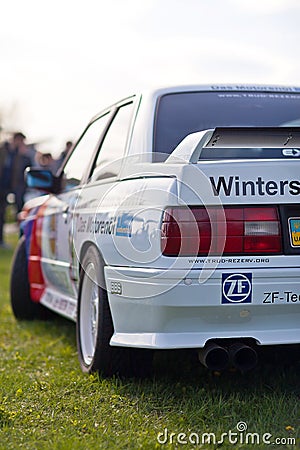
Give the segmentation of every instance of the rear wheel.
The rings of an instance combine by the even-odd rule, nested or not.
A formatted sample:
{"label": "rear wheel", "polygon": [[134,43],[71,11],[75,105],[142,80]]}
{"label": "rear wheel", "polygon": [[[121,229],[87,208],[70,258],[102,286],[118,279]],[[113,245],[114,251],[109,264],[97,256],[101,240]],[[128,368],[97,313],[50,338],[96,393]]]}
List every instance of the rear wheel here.
{"label": "rear wheel", "polygon": [[25,239],[23,236],[19,241],[14,254],[11,271],[10,288],[11,307],[16,318],[20,320],[32,320],[36,319],[45,320],[52,316],[52,313],[46,309],[43,305],[33,302],[30,297],[30,290],[28,276],[28,263],[26,253],[26,244]]}
{"label": "rear wheel", "polygon": [[83,258],[80,279],[77,322],[77,342],[79,362],[83,371],[89,373],[98,371],[104,376],[111,376],[115,374],[122,376],[134,376],[141,377],[149,375],[151,371],[152,361],[152,352],[144,349],[136,349],[110,346],[110,340],[114,331],[112,318],[109,306],[108,298],[104,280],[103,267],[103,263],[95,246],[89,246]]}

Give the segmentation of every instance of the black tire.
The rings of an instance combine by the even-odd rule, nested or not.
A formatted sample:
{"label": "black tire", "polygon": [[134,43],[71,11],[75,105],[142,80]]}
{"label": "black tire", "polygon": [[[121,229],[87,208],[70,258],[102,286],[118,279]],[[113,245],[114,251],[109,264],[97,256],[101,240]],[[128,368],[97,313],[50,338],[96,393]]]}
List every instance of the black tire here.
{"label": "black tire", "polygon": [[30,295],[30,290],[28,276],[28,263],[26,253],[26,245],[25,238],[21,237],[15,251],[12,264],[10,283],[10,297],[12,310],[17,320],[48,320],[52,315],[51,311],[49,311],[42,305],[31,300]]}
{"label": "black tire", "polygon": [[76,333],[79,362],[82,370],[87,373],[98,372],[105,377],[116,375],[130,377],[144,377],[150,375],[152,367],[152,351],[141,349],[136,349],[121,347],[110,346],[110,340],[114,331],[113,325],[104,278],[103,267],[103,263],[96,248],[90,245],[82,259],[79,290]]}

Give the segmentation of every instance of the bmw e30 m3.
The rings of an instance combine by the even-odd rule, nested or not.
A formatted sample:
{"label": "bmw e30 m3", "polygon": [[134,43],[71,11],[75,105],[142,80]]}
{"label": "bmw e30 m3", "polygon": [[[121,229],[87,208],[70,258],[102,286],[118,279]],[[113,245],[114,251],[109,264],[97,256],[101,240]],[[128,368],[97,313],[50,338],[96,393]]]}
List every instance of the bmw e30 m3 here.
{"label": "bmw e30 m3", "polygon": [[82,370],[86,372],[99,371],[105,375],[115,374],[140,375],[150,370],[153,349],[194,349],[207,367],[220,370],[232,365],[246,371],[256,364],[258,347],[300,344],[300,87],[213,85],[165,88],[129,97],[108,107],[92,119],[55,176],[46,170],[28,169],[26,175],[29,188],[42,189],[46,194],[26,202],[22,215],[21,237],[15,253],[11,276],[11,302],[16,319],[43,318],[51,310],[76,322],[78,355]]}

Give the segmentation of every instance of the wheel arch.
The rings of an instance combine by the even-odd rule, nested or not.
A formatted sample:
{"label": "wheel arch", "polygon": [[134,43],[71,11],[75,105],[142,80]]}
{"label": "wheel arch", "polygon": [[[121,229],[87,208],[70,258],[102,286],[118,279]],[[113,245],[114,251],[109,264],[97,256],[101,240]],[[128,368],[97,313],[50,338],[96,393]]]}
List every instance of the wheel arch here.
{"label": "wheel arch", "polygon": [[105,262],[103,255],[98,246],[92,241],[85,241],[82,246],[80,250],[79,259],[79,275],[80,277],[83,269],[82,264],[82,262],[84,257],[89,247],[93,247],[97,252],[100,260],[101,271],[100,276],[101,274],[101,280],[100,280],[102,288],[106,289],[106,284],[104,272]]}
{"label": "wheel arch", "polygon": [[[97,245],[91,241],[85,241],[80,250],[80,256],[81,266],[78,312],[76,327],[76,333],[78,356],[82,372],[91,373],[97,370],[103,377],[116,375],[120,376],[144,378],[151,375],[153,355],[153,351],[146,349],[138,349],[126,347],[111,346],[110,341],[115,329],[107,291],[105,283],[104,274],[105,261],[101,252]],[[98,308],[100,312],[97,323],[97,337],[94,347],[89,345],[90,340],[85,339],[90,334],[91,326],[86,329],[86,325],[94,321],[84,319],[86,316],[86,302],[93,297],[87,291],[85,296],[83,293],[85,275],[88,276],[89,272],[83,272],[84,267],[88,267],[90,260],[95,262],[95,252],[99,260],[97,258],[104,281],[102,286],[98,290],[102,292],[98,297],[99,301]],[[89,249],[93,249],[91,256],[85,256]],[[94,311],[93,307],[90,311]]]}

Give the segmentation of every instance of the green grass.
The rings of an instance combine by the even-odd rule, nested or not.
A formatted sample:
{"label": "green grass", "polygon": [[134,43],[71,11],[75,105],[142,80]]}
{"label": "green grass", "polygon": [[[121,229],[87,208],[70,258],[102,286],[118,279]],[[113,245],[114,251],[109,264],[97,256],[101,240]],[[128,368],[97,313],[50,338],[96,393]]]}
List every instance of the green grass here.
{"label": "green grass", "polygon": [[[16,322],[11,312],[8,292],[11,251],[0,250],[0,450],[23,448],[27,450],[124,449],[165,449],[222,448],[259,449],[270,448],[283,449],[300,448],[300,422],[299,418],[300,396],[300,362],[287,365],[272,361],[243,376],[236,372],[227,372],[221,375],[211,373],[197,364],[187,352],[179,351],[156,354],[154,377],[145,381],[112,379],[103,379],[96,375],[87,376],[81,373],[77,360],[75,340],[75,325],[62,319],[51,322]],[[218,438],[228,430],[236,431],[235,426],[242,421],[247,422],[248,432],[274,435],[271,439],[297,437],[297,445],[258,445],[230,444],[227,439],[223,445],[210,445],[176,444],[179,432],[186,433],[192,440],[206,432],[215,433]],[[158,434],[168,428],[168,442],[173,440],[173,444],[160,444],[157,440]],[[15,244],[15,236],[9,236],[10,242]]]}
{"label": "green grass", "polygon": [[11,223],[15,222],[16,218],[16,208],[14,204],[9,204],[6,210],[6,215],[5,222],[7,223]]}

